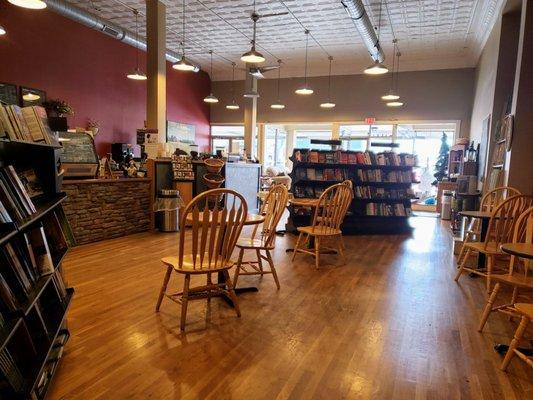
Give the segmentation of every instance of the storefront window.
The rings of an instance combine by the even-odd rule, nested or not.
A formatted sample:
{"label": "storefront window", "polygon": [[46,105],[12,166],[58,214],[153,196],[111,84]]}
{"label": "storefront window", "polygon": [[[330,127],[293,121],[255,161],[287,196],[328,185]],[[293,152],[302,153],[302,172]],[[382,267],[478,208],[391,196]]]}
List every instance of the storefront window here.
{"label": "storefront window", "polygon": [[311,144],[311,140],[315,139],[324,140],[331,140],[331,131],[298,131],[297,129],[296,134],[295,148],[306,149],[311,149],[311,148],[319,150],[322,149],[326,150],[331,149],[331,145],[317,144]]}
{"label": "storefront window", "polygon": [[286,160],[287,132],[281,127],[283,126],[267,125],[265,127],[265,160],[264,162],[265,166],[273,166],[284,169]]}

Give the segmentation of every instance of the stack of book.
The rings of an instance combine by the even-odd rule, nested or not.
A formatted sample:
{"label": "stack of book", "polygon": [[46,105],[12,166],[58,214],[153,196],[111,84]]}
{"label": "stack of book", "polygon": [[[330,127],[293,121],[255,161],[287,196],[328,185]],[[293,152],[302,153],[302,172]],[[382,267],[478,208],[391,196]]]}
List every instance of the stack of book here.
{"label": "stack of book", "polygon": [[7,105],[5,106],[0,106],[0,138],[7,138],[14,140],[51,144],[55,144],[51,130],[49,126],[46,112],[44,108],[39,106],[32,106],[22,108],[16,105]]}
{"label": "stack of book", "polygon": [[33,200],[41,196],[43,192],[33,169],[28,169],[17,173],[11,164],[4,168],[0,168],[0,223],[21,222],[37,211]]}
{"label": "stack of book", "polygon": [[360,170],[360,168],[357,172],[357,177],[360,182],[373,182],[396,183],[413,183],[413,173],[410,171],[384,171],[380,169]]}
{"label": "stack of book", "polygon": [[407,207],[400,203],[395,204],[375,203],[367,203],[366,206],[366,216],[392,216],[407,217],[411,215],[411,208]]}
{"label": "stack of book", "polygon": [[406,189],[389,189],[381,187],[363,186],[354,186],[354,194],[356,198],[367,199],[411,199],[415,198],[414,190],[410,188]]}
{"label": "stack of book", "polygon": [[296,175],[298,180],[321,181],[338,181],[340,182],[347,178],[347,174],[344,169],[336,168],[298,168]]}

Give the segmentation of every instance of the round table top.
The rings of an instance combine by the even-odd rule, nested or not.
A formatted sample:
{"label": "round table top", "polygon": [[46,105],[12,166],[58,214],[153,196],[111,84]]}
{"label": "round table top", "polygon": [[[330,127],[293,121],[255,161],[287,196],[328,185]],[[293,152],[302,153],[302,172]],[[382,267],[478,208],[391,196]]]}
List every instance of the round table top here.
{"label": "round table top", "polygon": [[[257,214],[252,214],[248,213],[245,221],[244,225],[251,225],[260,224],[264,222],[265,220],[265,216]],[[186,219],[187,222],[190,223],[192,222],[192,214],[189,214]],[[203,213],[199,213],[199,222],[203,222]],[[221,214],[218,215],[221,216]]]}
{"label": "round table top", "polygon": [[501,250],[509,254],[517,256],[522,258],[533,259],[533,244],[527,243],[506,243],[501,245]]}
{"label": "round table top", "polygon": [[319,199],[317,198],[293,198],[288,200],[291,205],[297,206],[308,207],[316,207],[318,203]]}
{"label": "round table top", "polygon": [[491,212],[483,211],[460,211],[459,214],[463,216],[475,218],[488,219],[492,216],[492,213]]}

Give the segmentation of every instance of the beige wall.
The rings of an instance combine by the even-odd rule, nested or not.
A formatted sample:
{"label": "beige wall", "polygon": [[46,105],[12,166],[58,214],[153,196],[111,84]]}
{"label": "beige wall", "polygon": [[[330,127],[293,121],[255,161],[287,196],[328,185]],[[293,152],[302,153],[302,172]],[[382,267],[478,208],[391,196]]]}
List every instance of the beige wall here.
{"label": "beige wall", "polygon": [[[470,117],[472,110],[474,83],[474,69],[455,69],[414,72],[400,73],[399,90],[405,105],[397,109],[386,107],[380,97],[388,91],[390,82],[390,75],[375,77],[360,75],[336,76],[332,77],[332,100],[338,105],[332,110],[321,109],[319,105],[327,96],[327,77],[317,77],[309,78],[309,83],[316,92],[310,96],[301,96],[294,94],[294,90],[303,82],[302,78],[281,79],[281,100],[286,106],[285,110],[272,110],[269,105],[277,99],[277,80],[272,79],[259,80],[258,122],[328,122],[361,121],[366,117],[374,117],[378,120],[414,121],[421,120],[461,120],[461,136],[467,137],[470,132]],[[213,82],[213,91],[221,101],[211,108],[211,123],[243,123],[243,103],[250,100],[241,98],[244,86],[243,81],[236,82],[236,98],[242,108],[237,111],[226,110],[225,105],[231,101],[231,82]],[[275,71],[269,73],[276,75]]]}

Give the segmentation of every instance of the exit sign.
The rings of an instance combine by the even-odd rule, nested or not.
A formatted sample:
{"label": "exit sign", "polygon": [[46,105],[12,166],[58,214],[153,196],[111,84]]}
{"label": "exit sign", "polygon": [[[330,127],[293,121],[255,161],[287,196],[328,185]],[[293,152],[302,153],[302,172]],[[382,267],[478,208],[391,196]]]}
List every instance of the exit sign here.
{"label": "exit sign", "polygon": [[366,124],[370,124],[370,125],[375,123],[376,119],[373,117],[366,117],[364,120],[364,121]]}

